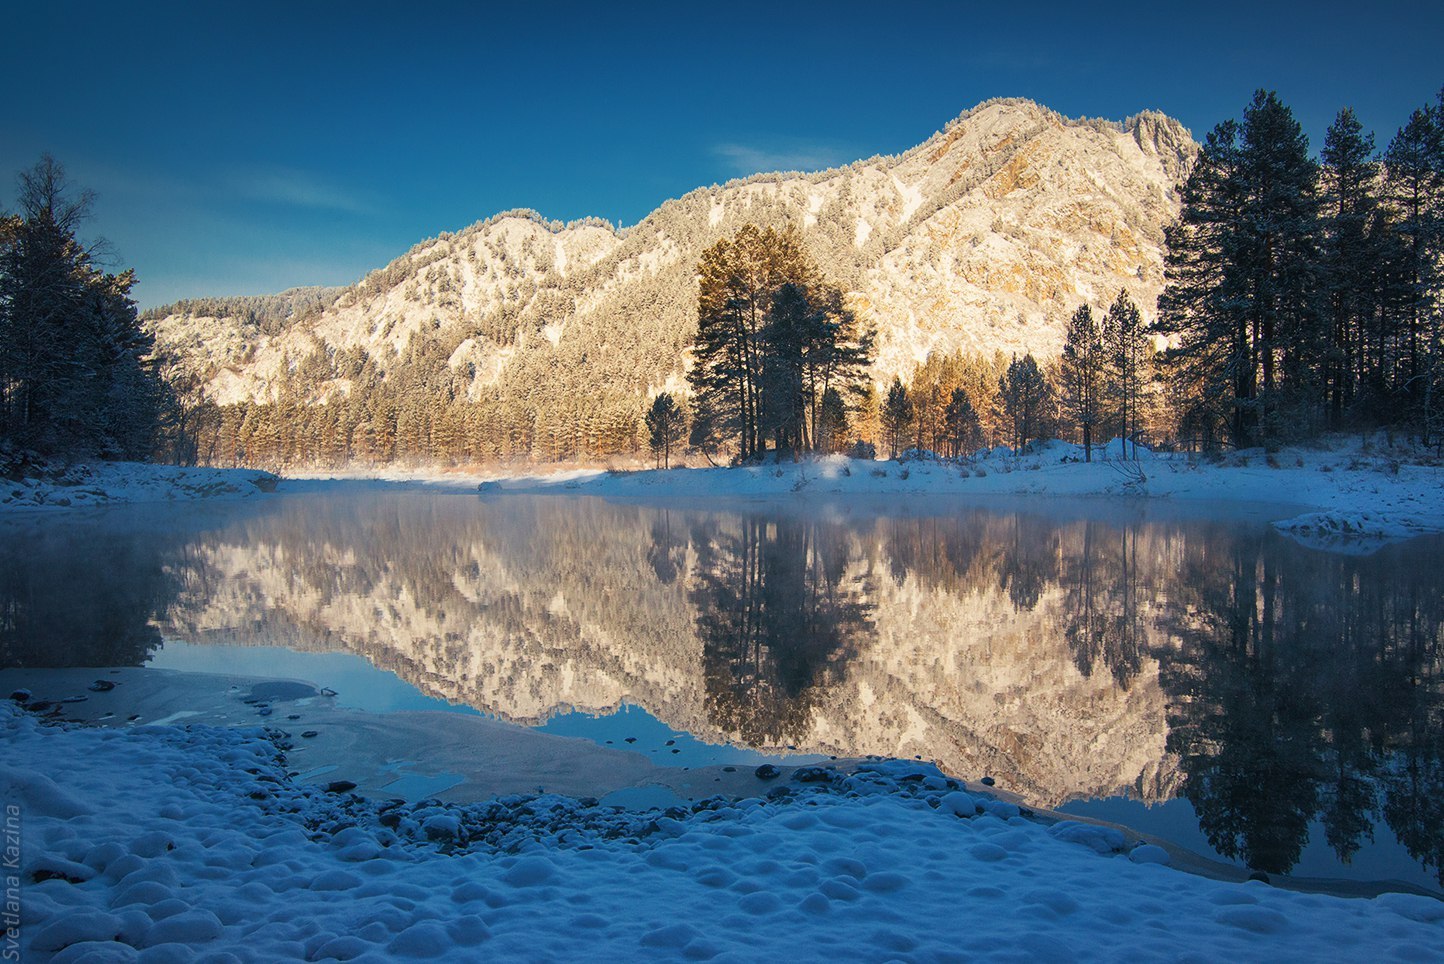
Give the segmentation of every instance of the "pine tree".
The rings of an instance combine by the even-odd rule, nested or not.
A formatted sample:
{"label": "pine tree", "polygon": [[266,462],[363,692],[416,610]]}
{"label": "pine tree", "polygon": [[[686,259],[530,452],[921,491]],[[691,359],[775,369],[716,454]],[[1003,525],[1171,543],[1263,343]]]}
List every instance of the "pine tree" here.
{"label": "pine tree", "polygon": [[131,270],[112,275],[95,267],[92,250],[80,244],[75,233],[91,211],[93,194],[71,192],[61,165],[48,155],[19,178],[20,215],[0,221],[0,438],[49,452],[87,452],[113,458],[147,458],[154,451],[161,416],[168,404],[166,387],[157,374],[152,356],[153,342],[140,326],[130,292],[135,280]]}
{"label": "pine tree", "polygon": [[778,450],[802,451],[817,446],[822,401],[829,389],[855,394],[862,392],[872,352],[873,334],[859,327],[840,290],[826,282],[807,258],[797,232],[765,230],[749,225],[705,251],[699,265],[698,333],[692,348],[694,364],[688,375],[695,399],[694,442],[705,451],[713,451],[727,436],[738,439],[738,457],[745,460],[761,452],[770,438]]}
{"label": "pine tree", "polygon": [[999,393],[1012,427],[1015,451],[1022,452],[1029,441],[1037,436],[1046,417],[1051,398],[1048,385],[1032,354],[1027,354],[1021,359],[1014,358],[1000,384]]}
{"label": "pine tree", "polygon": [[1137,453],[1137,435],[1140,429],[1139,411],[1149,347],[1139,310],[1124,290],[1120,290],[1104,321],[1101,340],[1107,365],[1106,374],[1109,393],[1117,408],[1121,436],[1125,443],[1123,454],[1127,456],[1127,442],[1131,439],[1135,458]]}
{"label": "pine tree", "polygon": [[882,408],[881,416],[883,433],[890,452],[890,458],[894,459],[898,457],[900,445],[905,444],[905,436],[913,416],[913,405],[908,392],[899,379],[895,377]]}
{"label": "pine tree", "polygon": [[698,332],[693,348],[694,365],[688,375],[702,424],[721,435],[736,435],[739,444],[738,455],[745,460],[760,452],[764,444],[762,403],[764,351],[762,342],[775,295],[784,279],[783,271],[801,261],[794,237],[747,225],[732,238],[719,241],[703,253],[699,266]]}
{"label": "pine tree", "polygon": [[1415,110],[1390,143],[1385,154],[1385,191],[1401,253],[1397,286],[1402,326],[1393,362],[1399,402],[1420,425],[1427,445],[1434,416],[1441,365],[1441,283],[1444,279],[1444,90],[1437,104]]}
{"label": "pine tree", "polygon": [[1364,373],[1369,323],[1373,315],[1373,278],[1384,258],[1374,230],[1380,214],[1376,195],[1378,174],[1373,135],[1365,133],[1352,109],[1342,109],[1327,132],[1320,158],[1321,243],[1322,293],[1327,305],[1329,327],[1325,377],[1329,425],[1336,430],[1343,426],[1346,412],[1353,408]]}
{"label": "pine tree", "polygon": [[1085,304],[1077,309],[1069,321],[1061,358],[1062,402],[1069,416],[1079,424],[1086,461],[1090,461],[1093,441],[1093,427],[1100,421],[1105,356],[1102,334],[1089,306]]}
{"label": "pine tree", "polygon": [[823,394],[817,418],[816,442],[817,450],[826,453],[833,453],[845,450],[847,445],[848,421],[846,405],[841,394],[836,388],[828,387]]}
{"label": "pine tree", "polygon": [[966,392],[961,388],[953,388],[943,418],[945,436],[948,443],[949,453],[952,458],[959,458],[963,453],[976,447],[979,439],[980,429],[978,416]]}
{"label": "pine tree", "polygon": [[687,432],[684,412],[670,393],[663,392],[655,398],[645,417],[645,421],[649,435],[649,445],[660,466],[665,469],[670,467],[670,451],[681,443]]}
{"label": "pine tree", "polygon": [[1237,446],[1277,441],[1285,431],[1306,427],[1319,398],[1317,360],[1321,356],[1317,285],[1317,167],[1307,154],[1307,140],[1290,110],[1271,92],[1259,91],[1240,122],[1226,121],[1210,133],[1184,189],[1181,219],[1167,232],[1167,282],[1155,331],[1176,340],[1169,367],[1195,385],[1192,395],[1201,400],[1228,397],[1230,432]]}

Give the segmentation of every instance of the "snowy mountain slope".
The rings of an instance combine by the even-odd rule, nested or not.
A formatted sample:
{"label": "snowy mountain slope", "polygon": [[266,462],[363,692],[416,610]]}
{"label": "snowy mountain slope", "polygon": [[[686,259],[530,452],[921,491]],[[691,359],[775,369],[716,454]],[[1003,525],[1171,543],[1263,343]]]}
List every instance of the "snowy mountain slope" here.
{"label": "snowy mountain slope", "polygon": [[365,356],[384,372],[417,348],[441,354],[472,396],[522,394],[545,375],[559,391],[588,397],[599,368],[638,399],[681,375],[683,350],[695,329],[695,265],[704,248],[748,223],[797,226],[822,270],[852,293],[855,306],[879,328],[878,381],[906,373],[931,351],[959,349],[1056,354],[1066,316],[1084,299],[1103,307],[1124,287],[1149,312],[1161,287],[1162,229],[1177,211],[1176,187],[1197,151],[1186,129],[1163,115],[1148,112],[1123,123],[1070,120],[1028,101],[999,99],[970,110],[923,143],[899,156],[876,158],[813,174],[770,174],[701,189],[667,202],[638,224],[620,231],[597,219],[562,225],[529,212],[509,212],[423,243],[343,292],[331,305],[265,332],[224,311],[200,316],[183,308],[154,314],[150,323],[161,341],[182,353],[220,403],[272,400],[281,376],[321,349],[340,359],[316,397],[350,390],[346,372]]}

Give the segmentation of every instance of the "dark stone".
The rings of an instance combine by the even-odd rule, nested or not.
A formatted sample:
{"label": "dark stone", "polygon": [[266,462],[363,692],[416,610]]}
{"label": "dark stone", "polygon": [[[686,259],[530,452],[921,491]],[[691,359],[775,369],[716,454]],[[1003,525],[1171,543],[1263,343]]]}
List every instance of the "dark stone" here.
{"label": "dark stone", "polygon": [[55,704],[49,701],[40,701],[29,704],[28,708],[34,712],[41,713],[51,709]]}
{"label": "dark stone", "polygon": [[729,765],[722,768],[723,772],[727,772],[729,773],[736,772],[737,768]]}
{"label": "dark stone", "polygon": [[134,722],[140,719],[140,715],[136,714],[128,717],[127,722]]}
{"label": "dark stone", "polygon": [[273,711],[271,707],[263,707],[258,711],[258,715],[264,717],[272,715]]}
{"label": "dark stone", "polygon": [[675,739],[670,739],[665,742],[664,746],[675,746]]}
{"label": "dark stone", "polygon": [[755,769],[754,774],[758,779],[769,780],[777,778],[781,772],[778,767],[770,763],[761,765]]}
{"label": "dark stone", "polygon": [[628,737],[623,741],[629,744],[633,744],[633,743],[637,742],[637,738],[633,737]]}
{"label": "dark stone", "polygon": [[990,776],[985,776],[981,778],[981,783],[986,786],[994,786],[996,782],[995,779]]}
{"label": "dark stone", "polygon": [[10,699],[18,703],[25,703],[30,700],[32,693],[27,689],[17,689],[10,695]]}
{"label": "dark stone", "polygon": [[767,799],[775,801],[784,799],[792,795],[792,788],[784,785],[771,788],[765,795]]}
{"label": "dark stone", "polygon": [[108,692],[116,687],[116,682],[110,680],[98,679],[93,682],[88,688],[92,692]]}
{"label": "dark stone", "polygon": [[393,811],[383,813],[377,818],[380,825],[389,829],[396,829],[400,824],[402,817],[400,813]]}
{"label": "dark stone", "polygon": [[793,774],[792,780],[803,783],[828,783],[833,779],[834,771],[827,768],[812,766],[805,766],[797,769]]}
{"label": "dark stone", "polygon": [[671,751],[672,754],[680,754],[680,749],[674,748]]}
{"label": "dark stone", "polygon": [[295,721],[301,718],[299,714],[291,714],[286,717],[290,721]]}
{"label": "dark stone", "polygon": [[346,793],[355,789],[357,785],[353,782],[348,780],[339,780],[327,784],[326,791],[330,793]]}
{"label": "dark stone", "polygon": [[301,732],[301,738],[313,738],[318,736],[318,731],[310,730]]}

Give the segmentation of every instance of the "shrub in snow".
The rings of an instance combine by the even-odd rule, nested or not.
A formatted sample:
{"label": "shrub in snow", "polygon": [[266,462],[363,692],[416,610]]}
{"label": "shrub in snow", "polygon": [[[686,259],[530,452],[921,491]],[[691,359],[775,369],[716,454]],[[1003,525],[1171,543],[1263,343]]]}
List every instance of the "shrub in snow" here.
{"label": "shrub in snow", "polygon": [[852,458],[862,460],[876,460],[876,448],[872,443],[860,440],[855,442],[849,450],[848,455]]}

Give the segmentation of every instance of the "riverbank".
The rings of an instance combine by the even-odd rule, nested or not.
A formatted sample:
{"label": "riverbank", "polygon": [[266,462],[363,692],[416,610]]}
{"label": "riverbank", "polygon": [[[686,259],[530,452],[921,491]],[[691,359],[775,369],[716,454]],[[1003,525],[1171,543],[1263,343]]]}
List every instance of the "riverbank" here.
{"label": "riverbank", "polygon": [[126,462],[73,462],[31,457],[0,465],[0,514],[23,511],[71,509],[103,505],[248,498],[274,490],[280,478],[263,470],[192,467]]}
{"label": "riverbank", "polygon": [[1057,960],[1273,958],[1282,960],[1429,959],[1444,942],[1444,903],[1417,895],[1387,894],[1368,900],[1286,892],[1258,882],[1224,883],[1161,866],[1162,850],[1132,845],[1116,830],[1075,823],[1042,824],[921,764],[897,761],[861,765],[849,772],[823,767],[745,778],[754,788],[663,810],[638,811],[559,794],[509,794],[471,802],[398,802],[359,796],[347,783],[303,783],[293,777],[296,738],[281,727],[51,725],[7,700],[0,708],[0,738],[7,749],[0,779],[19,848],[18,943],[25,960],[183,960],[221,951],[238,960],[388,960],[465,953],[496,959],[757,959],[783,948],[795,959]]}
{"label": "riverbank", "polygon": [[[1084,462],[1081,447],[1052,440],[1020,455],[1001,447],[964,460],[944,460],[926,456],[877,461],[828,456],[739,467],[499,476],[478,481],[481,494],[564,492],[617,498],[703,500],[721,497],[752,499],[907,496],[1153,499],[1202,505],[1270,504],[1291,508],[1274,523],[1294,538],[1326,548],[1377,545],[1423,533],[1444,531],[1444,466],[1426,454],[1341,438],[1325,447],[1241,451],[1214,458],[1137,450],[1137,457],[1123,458],[1117,440],[1095,450],[1094,461]],[[446,484],[443,476],[424,476],[434,484]]]}

